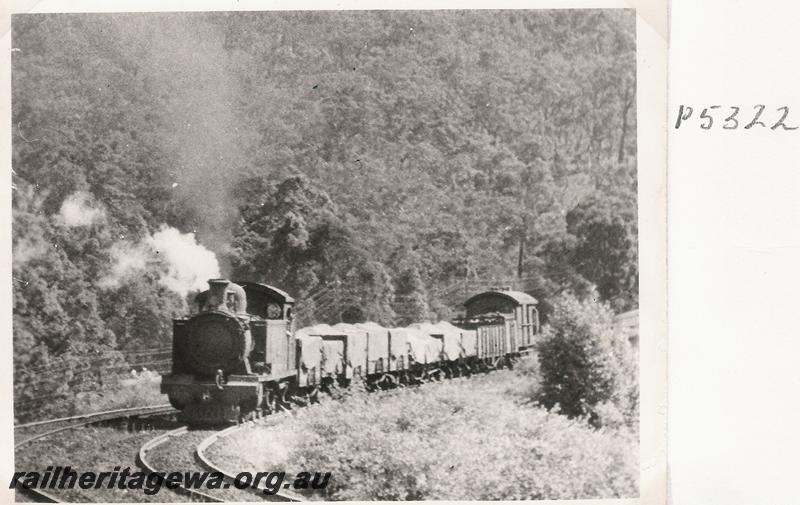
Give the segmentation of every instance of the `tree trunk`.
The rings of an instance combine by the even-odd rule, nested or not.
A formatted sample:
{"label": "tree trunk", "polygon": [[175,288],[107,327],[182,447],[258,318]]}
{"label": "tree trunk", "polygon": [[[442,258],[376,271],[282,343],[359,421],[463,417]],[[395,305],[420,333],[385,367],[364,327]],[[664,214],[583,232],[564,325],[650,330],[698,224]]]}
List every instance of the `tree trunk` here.
{"label": "tree trunk", "polygon": [[518,278],[522,278],[523,274],[523,270],[525,249],[525,244],[527,237],[527,217],[525,214],[522,218],[522,225],[520,233],[519,252],[518,256],[517,275]]}
{"label": "tree trunk", "polygon": [[628,126],[628,116],[629,110],[633,102],[632,92],[627,88],[625,94],[623,101],[622,118],[622,123],[618,154],[618,163],[622,163],[624,159],[624,149]]}

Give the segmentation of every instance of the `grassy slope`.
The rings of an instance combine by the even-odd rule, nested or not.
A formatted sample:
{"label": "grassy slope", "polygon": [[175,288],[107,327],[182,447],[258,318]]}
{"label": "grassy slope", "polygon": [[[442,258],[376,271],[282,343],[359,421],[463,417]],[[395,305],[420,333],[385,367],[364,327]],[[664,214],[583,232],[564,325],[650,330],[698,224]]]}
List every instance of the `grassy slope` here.
{"label": "grassy slope", "polygon": [[515,371],[503,371],[467,380],[459,379],[407,390],[369,394],[356,391],[339,401],[332,400],[297,412],[275,426],[243,431],[215,449],[217,458],[236,471],[248,469],[333,472],[326,498],[335,500],[514,499],[551,499],[632,497],[638,495],[638,436],[625,429],[595,431],[583,422],[543,410],[528,400],[536,386],[532,377]]}

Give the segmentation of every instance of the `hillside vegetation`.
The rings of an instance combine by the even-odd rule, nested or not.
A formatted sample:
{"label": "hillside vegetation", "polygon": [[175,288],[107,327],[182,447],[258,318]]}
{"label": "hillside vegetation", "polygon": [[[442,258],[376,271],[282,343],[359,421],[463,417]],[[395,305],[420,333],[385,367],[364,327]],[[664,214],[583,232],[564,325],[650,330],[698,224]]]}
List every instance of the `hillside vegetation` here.
{"label": "hillside vegetation", "polygon": [[638,496],[638,438],[635,431],[624,425],[595,430],[582,418],[571,419],[530,402],[536,394],[536,384],[529,374],[505,370],[469,379],[456,379],[406,390],[367,394],[355,390],[342,399],[300,410],[273,426],[244,430],[212,448],[214,460],[231,469],[254,469],[267,468],[293,475],[301,471],[331,472],[330,482],[320,497],[330,500],[486,500],[625,498]]}
{"label": "hillside vegetation", "polygon": [[635,56],[633,11],[313,12],[65,15],[57,14],[15,16],[12,35],[13,235],[15,405],[18,417],[57,407],[54,399],[101,386],[113,371],[126,368],[133,353],[169,345],[171,316],[187,311],[187,302],[209,277],[220,275],[269,282],[298,298],[298,323],[373,320],[386,325],[451,317],[474,290],[511,281],[544,301],[567,290],[583,297],[595,291],[618,311],[637,306]]}

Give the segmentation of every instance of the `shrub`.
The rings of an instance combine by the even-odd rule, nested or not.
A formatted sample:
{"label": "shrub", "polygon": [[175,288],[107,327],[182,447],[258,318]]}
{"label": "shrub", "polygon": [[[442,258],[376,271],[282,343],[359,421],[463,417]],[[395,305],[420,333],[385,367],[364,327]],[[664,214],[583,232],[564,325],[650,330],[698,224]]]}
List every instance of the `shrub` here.
{"label": "shrub", "polygon": [[[31,392],[14,406],[15,422],[20,424],[35,421],[122,408],[167,404],[166,397],[160,393],[159,387],[161,376],[156,372],[145,369],[140,372],[132,371],[116,371],[113,366],[104,369],[98,368],[83,376],[70,370],[58,373],[43,373],[23,375],[26,380],[15,383],[15,389],[30,386]],[[97,377],[102,371],[102,383]],[[42,382],[41,386],[35,382],[37,378]],[[118,367],[123,369],[125,364]]]}
{"label": "shrub", "polygon": [[604,417],[613,424],[618,424],[610,412],[609,404],[614,406],[632,426],[637,420],[638,390],[636,379],[636,361],[632,350],[626,339],[615,331],[612,313],[608,306],[593,299],[580,300],[569,294],[564,294],[554,300],[554,311],[547,325],[543,328],[542,337],[538,348],[542,378],[540,401],[547,408],[559,407],[560,412],[570,417],[588,416],[593,425],[602,426]]}
{"label": "shrub", "polygon": [[527,402],[532,402],[537,403],[541,394],[541,372],[540,363],[537,355],[522,356],[514,365],[514,370],[521,380],[519,384],[512,382],[507,389],[509,393],[520,397]]}
{"label": "shrub", "polygon": [[140,372],[132,371],[128,374],[121,374],[113,379],[100,390],[76,394],[76,400],[85,405],[91,405],[91,411],[97,411],[144,406],[167,404],[167,397],[160,393],[161,374],[145,369]]}
{"label": "shrub", "polygon": [[341,400],[331,400],[297,411],[274,426],[242,431],[216,447],[215,459],[225,460],[229,468],[273,468],[293,472],[308,470],[332,473],[324,498],[331,500],[464,500],[561,499],[629,497],[637,495],[638,463],[637,437],[629,430],[595,430],[580,419],[573,419],[518,401],[520,397],[507,394],[510,389],[528,387],[531,378],[516,371],[502,371],[471,379],[455,379],[425,386],[370,394],[354,393]]}

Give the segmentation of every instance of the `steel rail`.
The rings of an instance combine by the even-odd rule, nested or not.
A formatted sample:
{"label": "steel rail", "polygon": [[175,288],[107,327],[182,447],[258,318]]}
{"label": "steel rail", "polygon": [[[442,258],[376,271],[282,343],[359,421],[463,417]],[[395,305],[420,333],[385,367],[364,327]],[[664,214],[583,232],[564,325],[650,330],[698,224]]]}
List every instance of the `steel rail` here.
{"label": "steel rail", "polygon": [[20,486],[14,489],[15,493],[19,493],[31,498],[34,502],[39,503],[66,503],[63,502],[53,495],[39,489]]}
{"label": "steel rail", "polygon": [[[233,483],[236,478],[235,474],[215,464],[206,454],[207,449],[224,437],[230,436],[243,429],[251,427],[258,424],[263,425],[270,425],[286,416],[286,412],[270,415],[260,420],[249,421],[236,426],[232,426],[221,431],[217,432],[206,438],[197,445],[195,452],[195,459],[207,470],[221,473],[226,481]],[[264,493],[265,487],[256,487],[252,486],[246,489],[259,496],[266,501],[289,502],[295,502],[308,501],[299,494],[287,490],[283,490],[273,494]]]}
{"label": "steel rail", "polygon": [[[21,425],[14,428],[24,427],[39,426],[78,419],[82,419],[82,421],[38,434],[19,442],[14,447],[15,451],[28,444],[46,437],[69,430],[86,426],[100,422],[118,419],[123,419],[140,415],[157,415],[174,413],[178,411],[170,406],[161,405],[155,406],[114,410],[53,420],[43,421]],[[43,503],[65,503],[56,496],[41,489],[18,486],[15,491],[27,496],[36,502]]]}
{"label": "steel rail", "polygon": [[[23,446],[35,441],[49,436],[76,428],[82,427],[101,422],[146,415],[147,416],[177,413],[178,411],[170,406],[160,406],[158,407],[152,407],[128,409],[123,409],[116,411],[116,415],[109,415],[112,411],[104,412],[95,414],[88,419],[84,416],[77,417],[86,419],[80,422],[70,424],[32,436],[15,444],[14,448],[17,450]],[[43,424],[36,424],[40,426]]]}
{"label": "steel rail", "polygon": [[[152,450],[168,441],[172,438],[184,435],[188,432],[188,426],[183,426],[153,438],[141,446],[137,455],[137,464],[148,473],[156,473],[160,471],[147,459],[147,452]],[[224,502],[225,500],[214,497],[210,495],[189,487],[182,486],[171,490],[203,502],[213,503],[214,502]]]}
{"label": "steel rail", "polygon": [[73,416],[32,422],[28,423],[15,425],[14,429],[28,428],[31,427],[85,419],[103,416],[112,416],[109,418],[120,417],[125,417],[130,412],[135,412],[141,410],[153,410],[164,409],[171,406],[168,404],[155,405],[140,407],[136,407],[117,409],[77,415]]}

